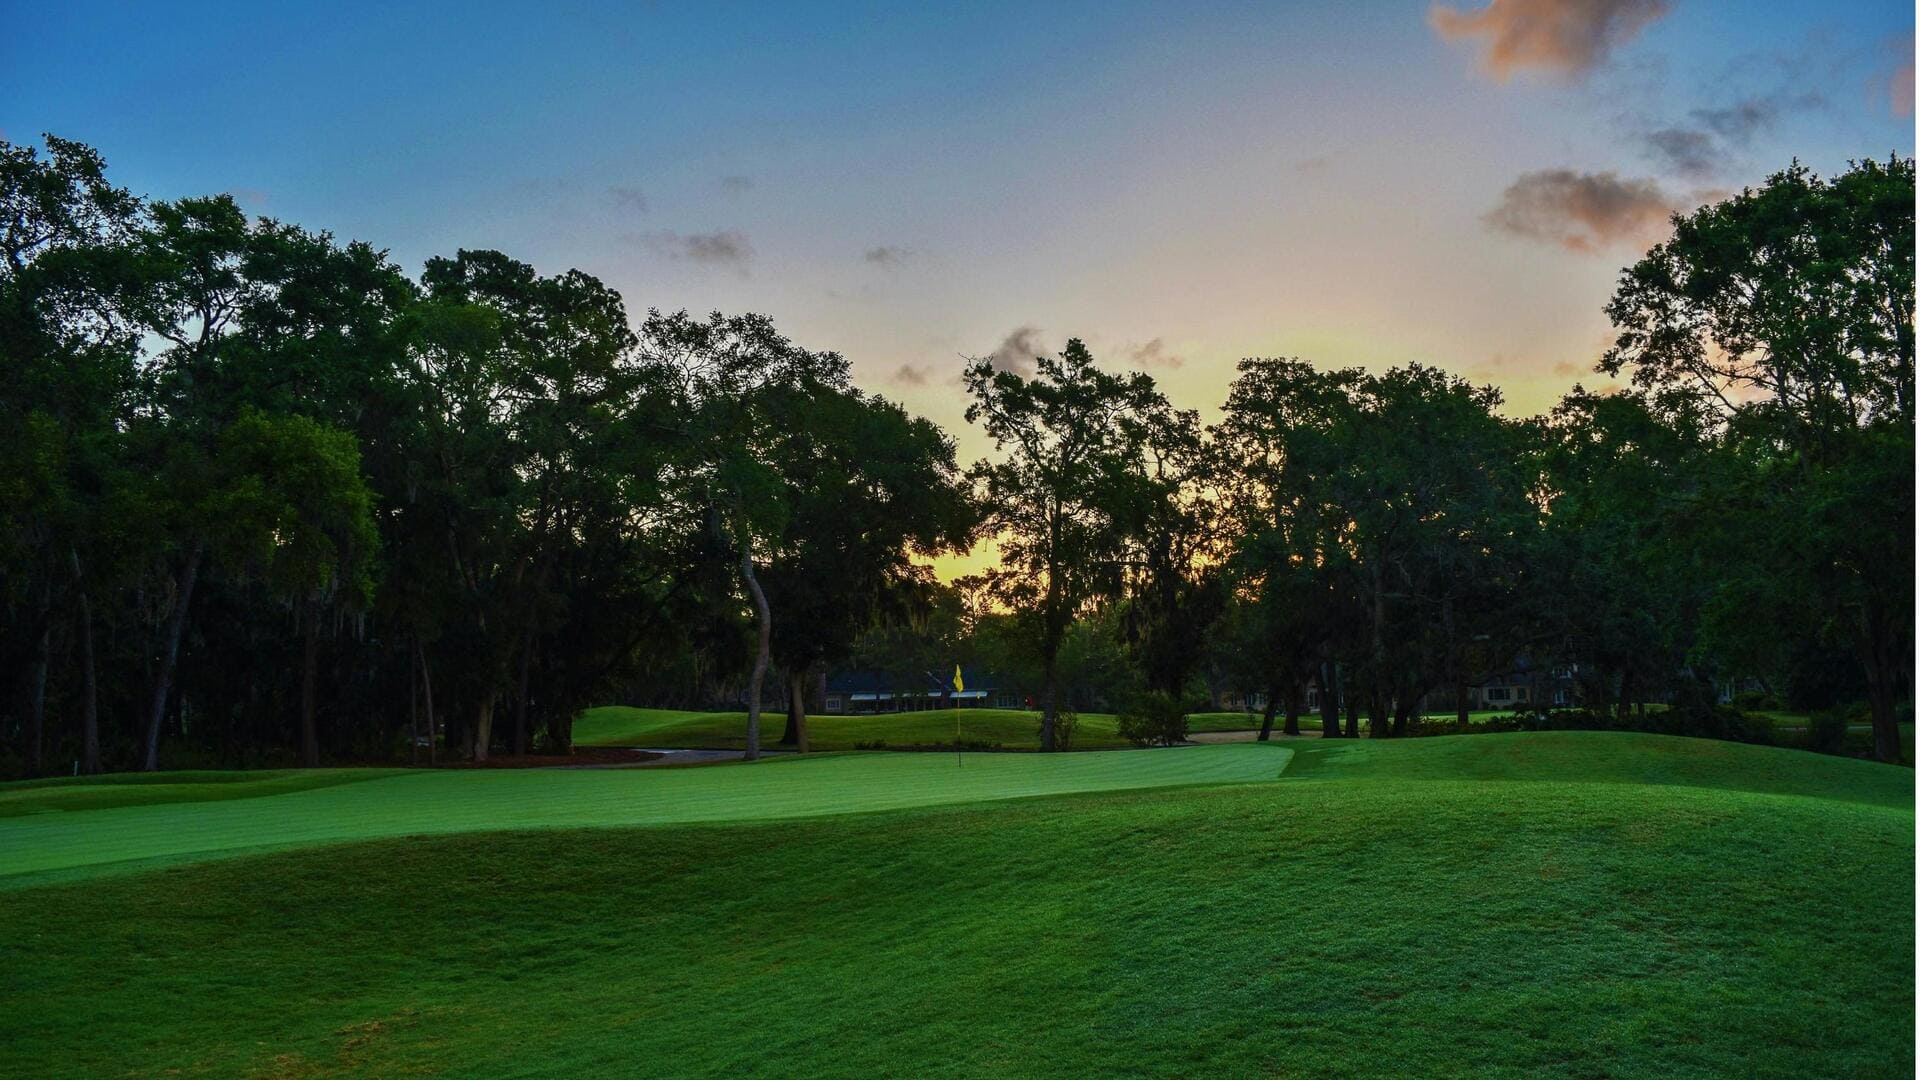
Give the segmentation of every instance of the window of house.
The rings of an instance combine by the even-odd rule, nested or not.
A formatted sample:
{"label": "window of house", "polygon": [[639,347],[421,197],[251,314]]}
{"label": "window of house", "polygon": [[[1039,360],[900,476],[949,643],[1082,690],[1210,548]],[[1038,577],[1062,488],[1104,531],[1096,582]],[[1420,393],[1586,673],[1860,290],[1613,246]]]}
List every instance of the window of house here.
{"label": "window of house", "polygon": [[1511,699],[1512,693],[1511,689],[1507,687],[1488,687],[1485,693],[1487,700],[1492,701],[1507,701]]}

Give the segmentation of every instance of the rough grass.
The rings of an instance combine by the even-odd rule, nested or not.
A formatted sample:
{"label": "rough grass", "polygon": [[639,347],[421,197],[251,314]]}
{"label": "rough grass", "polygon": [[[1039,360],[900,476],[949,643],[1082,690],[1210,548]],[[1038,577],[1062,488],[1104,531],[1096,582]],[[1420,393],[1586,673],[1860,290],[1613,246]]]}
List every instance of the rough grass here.
{"label": "rough grass", "polygon": [[[1911,1076],[1914,1068],[1913,775],[1905,770],[1766,748],[1614,733],[1539,733],[1302,748],[1279,783],[1123,791],[773,822],[446,835],[314,848],[0,893],[0,1008],[9,1019],[0,1072],[16,1076],[185,1075],[718,1076],[1238,1075],[1522,1077]],[[253,805],[379,789],[377,781],[253,801]],[[822,763],[702,770],[716,776],[801,772]],[[161,814],[180,804],[74,814]],[[672,773],[610,774],[648,784]],[[1052,766],[1097,755],[1025,759]]]}

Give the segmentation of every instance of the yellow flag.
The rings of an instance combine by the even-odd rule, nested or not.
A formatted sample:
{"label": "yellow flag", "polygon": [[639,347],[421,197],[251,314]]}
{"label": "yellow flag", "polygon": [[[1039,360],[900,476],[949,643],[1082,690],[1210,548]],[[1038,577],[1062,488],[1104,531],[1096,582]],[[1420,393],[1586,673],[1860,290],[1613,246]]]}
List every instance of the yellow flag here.
{"label": "yellow flag", "polygon": [[956,693],[964,691],[965,688],[960,665],[956,664],[953,680],[953,689]]}

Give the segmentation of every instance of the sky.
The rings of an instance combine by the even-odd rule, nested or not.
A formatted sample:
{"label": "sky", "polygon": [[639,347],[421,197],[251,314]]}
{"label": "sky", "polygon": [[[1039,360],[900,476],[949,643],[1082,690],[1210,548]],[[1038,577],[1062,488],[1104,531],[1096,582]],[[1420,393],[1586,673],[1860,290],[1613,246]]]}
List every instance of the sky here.
{"label": "sky", "polygon": [[1545,410],[1573,383],[1606,384],[1591,368],[1608,341],[1603,307],[1620,270],[1665,232],[1667,215],[1757,183],[1795,158],[1827,174],[1858,158],[1914,153],[1914,9],[1909,3],[1628,0],[1297,3],[639,4],[104,4],[0,0],[0,137],[22,144],[49,132],[97,146],[118,183],[157,199],[229,191],[248,211],[371,242],[408,270],[461,248],[498,248],[551,274],[578,267],[620,290],[637,320],[648,308],[766,312],[798,344],[845,353],[859,383],[947,426],[967,460],[989,449],[963,422],[965,357],[992,355],[1015,368],[1079,336],[1107,366],[1149,370],[1177,404],[1212,413],[1243,356],[1296,356],[1326,367],[1429,363],[1502,388],[1516,416]]}

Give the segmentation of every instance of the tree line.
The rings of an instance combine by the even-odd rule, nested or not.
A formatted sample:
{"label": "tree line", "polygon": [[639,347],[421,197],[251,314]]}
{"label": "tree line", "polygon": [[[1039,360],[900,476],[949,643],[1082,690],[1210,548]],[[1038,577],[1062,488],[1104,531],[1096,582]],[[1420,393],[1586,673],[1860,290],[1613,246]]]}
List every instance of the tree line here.
{"label": "tree line", "polygon": [[[498,251],[458,251],[410,277],[373,246],[242,213],[228,196],[148,201],[112,184],[93,149],[48,135],[43,149],[0,142],[0,432],[10,463],[0,480],[4,768],[13,773],[264,762],[465,758],[569,752],[576,713],[613,697],[694,704],[744,699],[755,754],[766,700],[784,704],[782,740],[802,746],[818,673],[848,663],[945,670],[963,653],[1032,669],[1047,750],[1078,673],[1175,703],[1209,680],[1261,692],[1289,730],[1316,686],[1326,736],[1403,734],[1428,693],[1470,687],[1520,657],[1578,665],[1588,708],[1619,711],[1703,699],[1738,678],[1807,700],[1867,699],[1879,757],[1895,760],[1913,645],[1913,162],[1895,158],[1824,179],[1799,166],[1676,222],[1674,235],[1624,272],[1608,310],[1619,336],[1599,366],[1625,388],[1571,392],[1544,417],[1508,418],[1497,391],[1415,363],[1378,373],[1275,358],[1243,361],[1216,423],[1173,405],[1148,374],[1104,371],[1079,340],[1024,374],[978,359],[965,368],[968,412],[995,454],[964,467],[946,431],[853,384],[845,358],[795,345],[761,315],[631,314],[619,294],[579,270],[548,277]],[[951,587],[933,580],[927,558],[995,540],[999,564]]]}

